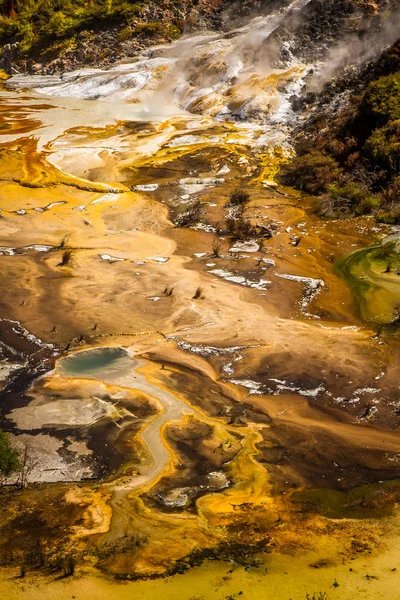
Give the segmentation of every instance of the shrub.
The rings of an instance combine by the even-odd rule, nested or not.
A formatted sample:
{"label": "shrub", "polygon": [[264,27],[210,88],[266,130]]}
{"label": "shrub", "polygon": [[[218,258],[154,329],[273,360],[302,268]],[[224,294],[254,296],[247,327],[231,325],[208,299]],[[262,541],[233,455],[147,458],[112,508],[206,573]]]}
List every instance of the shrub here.
{"label": "shrub", "polygon": [[392,174],[397,175],[400,171],[400,119],[398,120],[389,122],[385,127],[377,128],[368,139],[365,146],[366,153],[377,165],[390,170]]}
{"label": "shrub", "polygon": [[181,32],[180,28],[173,24],[166,24],[164,28],[165,34],[169,39],[174,40],[179,38],[182,32]]}
{"label": "shrub", "polygon": [[398,204],[400,207],[400,176],[398,176],[391,184],[387,186],[381,194],[381,199],[383,204],[388,205],[394,205]]}
{"label": "shrub", "polygon": [[34,30],[34,26],[30,22],[26,23],[21,23],[19,27],[19,32],[18,36],[21,40],[20,47],[21,52],[28,52],[35,43],[37,43],[37,34]]}
{"label": "shrub", "polygon": [[400,206],[399,208],[395,208],[391,210],[379,210],[376,217],[378,222],[387,224],[392,225],[400,225]]}
{"label": "shrub", "polygon": [[132,38],[133,34],[133,30],[129,27],[125,27],[127,28],[123,28],[119,33],[118,38],[120,42],[123,42],[128,40]]}
{"label": "shrub", "polygon": [[61,37],[72,30],[76,25],[76,21],[72,17],[68,16],[61,10],[54,13],[50,18],[48,22],[46,27],[46,31],[50,36],[54,36]]}
{"label": "shrub", "polygon": [[75,573],[75,561],[73,557],[69,555],[62,562],[62,567],[64,574],[65,577],[70,577],[74,575]]}
{"label": "shrub", "polygon": [[199,201],[195,201],[187,207],[180,213],[179,213],[175,219],[175,225],[178,227],[190,227],[197,224],[200,220],[202,216],[203,212],[203,204]]}
{"label": "shrub", "polygon": [[220,258],[221,256],[221,251],[222,245],[221,241],[217,238],[215,238],[213,242],[212,249],[213,250],[212,255],[213,258]]}
{"label": "shrub", "polygon": [[362,198],[359,203],[355,211],[357,215],[368,215],[373,213],[380,208],[380,197],[369,194]]}
{"label": "shrub", "polygon": [[364,99],[364,107],[376,118],[376,125],[384,125],[389,121],[400,119],[400,71],[387,76],[379,78],[378,80],[371,83],[367,89]]}
{"label": "shrub", "polygon": [[230,236],[234,239],[240,239],[244,240],[256,236],[257,232],[255,228],[250,221],[246,219],[242,214],[236,218],[226,218],[226,225]]}
{"label": "shrub", "polygon": [[380,199],[381,207],[377,214],[377,218],[378,222],[395,225],[400,224],[400,175],[395,180],[384,189],[380,195]]}
{"label": "shrub", "polygon": [[355,181],[351,181],[341,184],[333,184],[329,186],[327,192],[321,199],[318,206],[318,213],[322,216],[330,218],[346,218],[355,215],[369,214],[379,207],[380,201],[378,197],[374,196],[369,192],[368,188]]}
{"label": "shrub", "polygon": [[328,186],[341,177],[342,170],[337,161],[333,158],[324,153],[313,151],[303,155],[295,157],[291,163],[283,166],[280,176],[282,183],[296,187],[311,194],[318,195],[327,191]]}
{"label": "shrub", "polygon": [[242,188],[238,188],[232,192],[229,200],[228,205],[233,206],[244,206],[249,203],[250,199],[250,195],[247,190],[241,189]]}

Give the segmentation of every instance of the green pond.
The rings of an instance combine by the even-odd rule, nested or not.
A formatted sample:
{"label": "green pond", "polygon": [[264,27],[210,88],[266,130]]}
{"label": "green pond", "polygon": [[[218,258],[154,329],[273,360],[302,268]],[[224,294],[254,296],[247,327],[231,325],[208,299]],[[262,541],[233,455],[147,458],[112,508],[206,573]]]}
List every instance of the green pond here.
{"label": "green pond", "polygon": [[358,250],[340,259],[336,266],[338,272],[346,280],[356,299],[361,317],[366,323],[381,325],[393,323],[398,319],[400,312],[400,239],[399,234],[385,239],[382,243]]}
{"label": "green pond", "polygon": [[59,368],[62,373],[69,375],[89,375],[117,365],[118,361],[128,356],[127,352],[121,348],[105,347],[107,348],[101,348],[82,351],[62,359],[59,362]]}

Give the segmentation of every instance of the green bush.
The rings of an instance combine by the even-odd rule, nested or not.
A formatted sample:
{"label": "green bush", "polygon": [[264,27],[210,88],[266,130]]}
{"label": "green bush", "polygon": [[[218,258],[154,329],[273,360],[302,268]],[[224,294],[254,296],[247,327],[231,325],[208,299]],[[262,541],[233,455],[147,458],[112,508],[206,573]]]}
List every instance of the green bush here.
{"label": "green bush", "polygon": [[377,214],[377,218],[378,222],[394,225],[400,225],[400,175],[393,182],[384,189],[380,195],[381,208]]}
{"label": "green bush", "polygon": [[0,40],[5,40],[14,36],[15,36],[18,30],[18,27],[14,19],[6,16],[0,16]]}
{"label": "green bush", "polygon": [[342,170],[337,161],[327,154],[316,151],[313,151],[306,154],[295,157],[291,163],[283,166],[280,176],[282,183],[296,187],[311,194],[318,195],[327,191],[329,185],[338,180],[342,174]]}
{"label": "green bush", "polygon": [[0,429],[0,472],[1,476],[7,478],[13,473],[17,471],[20,467],[20,463],[19,456],[18,452],[10,446],[8,435]]}
{"label": "green bush", "polygon": [[290,163],[281,167],[281,182],[320,197],[318,201],[317,212],[326,217],[339,218],[368,214],[376,215],[379,221],[389,223],[399,223],[400,197],[400,183],[398,179],[400,172],[400,39],[375,63],[366,69],[364,90],[351,98],[348,106],[339,111],[336,117],[331,114],[331,108],[316,114],[310,122],[310,130],[297,137],[297,157]]}
{"label": "green bush", "polygon": [[360,200],[355,212],[358,215],[366,215],[374,213],[380,206],[380,198],[377,196],[368,194]]}
{"label": "green bush", "polygon": [[367,187],[355,181],[350,180],[342,184],[332,184],[328,187],[327,192],[319,201],[318,211],[321,216],[332,218],[346,218],[355,215],[360,215],[369,214],[380,207],[380,199],[370,193]]}
{"label": "green bush", "polygon": [[62,37],[68,33],[76,27],[76,19],[73,18],[67,15],[62,11],[56,11],[51,17],[46,27],[47,33],[51,36]]}
{"label": "green bush", "polygon": [[400,172],[400,119],[394,121],[390,121],[386,126],[376,129],[369,138],[366,143],[365,148],[366,153],[373,161],[377,165],[385,169],[389,169],[396,174]]}
{"label": "green bush", "polygon": [[174,40],[179,38],[182,33],[181,29],[175,25],[173,24],[166,24],[165,27],[165,34],[169,39]]}
{"label": "green bush", "polygon": [[378,222],[390,225],[400,225],[400,208],[395,208],[391,210],[379,210],[376,217]]}
{"label": "green bush", "polygon": [[371,83],[367,89],[364,100],[366,108],[375,116],[377,125],[384,125],[389,121],[400,120],[400,71],[387,76],[379,78],[378,80]]}
{"label": "green bush", "polygon": [[400,176],[397,176],[395,180],[389,185],[385,189],[381,194],[381,198],[382,202],[385,206],[392,205],[390,206],[400,205]]}
{"label": "green bush", "polygon": [[148,23],[139,23],[135,26],[134,33],[140,34],[151,37],[152,36],[156,35],[161,32],[162,32],[163,28],[162,24],[158,22],[150,22]]}

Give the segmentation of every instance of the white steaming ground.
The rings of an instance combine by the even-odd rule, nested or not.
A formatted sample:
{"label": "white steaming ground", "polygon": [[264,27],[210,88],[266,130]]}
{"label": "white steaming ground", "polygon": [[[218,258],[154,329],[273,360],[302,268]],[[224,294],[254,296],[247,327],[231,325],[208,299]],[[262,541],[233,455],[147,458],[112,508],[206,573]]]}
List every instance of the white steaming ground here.
{"label": "white steaming ground", "polygon": [[223,34],[205,34],[182,39],[170,46],[154,48],[134,62],[119,65],[108,70],[84,69],[59,76],[16,76],[7,83],[10,88],[30,88],[41,94],[52,96],[86,99],[122,100],[140,103],[143,112],[150,118],[155,114],[187,111],[209,115],[213,117],[258,120],[285,121],[290,113],[289,96],[300,91],[309,68],[299,63],[292,57],[288,60],[286,68],[282,70],[272,69],[263,50],[264,43],[282,23],[288,15],[301,10],[311,0],[294,0],[290,5],[271,15],[255,18],[245,26]]}

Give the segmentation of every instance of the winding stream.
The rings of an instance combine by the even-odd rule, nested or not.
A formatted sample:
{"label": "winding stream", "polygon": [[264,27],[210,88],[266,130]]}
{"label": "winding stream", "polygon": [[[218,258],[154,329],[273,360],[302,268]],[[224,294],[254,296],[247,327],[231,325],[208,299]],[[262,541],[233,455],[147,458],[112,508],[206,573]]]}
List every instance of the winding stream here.
{"label": "winding stream", "polygon": [[163,441],[161,433],[163,426],[167,423],[180,421],[186,415],[199,415],[198,411],[189,406],[174,395],[149,382],[138,370],[145,365],[144,360],[139,360],[132,357],[122,348],[105,348],[86,350],[60,360],[58,364],[58,371],[65,376],[76,378],[91,378],[122,387],[142,391],[154,398],[161,407],[160,413],[141,431],[140,436],[146,447],[152,459],[152,465],[144,474],[133,477],[127,481],[125,477],[123,482],[112,487],[117,499],[135,489],[144,489],[161,475],[168,465],[172,458]]}

